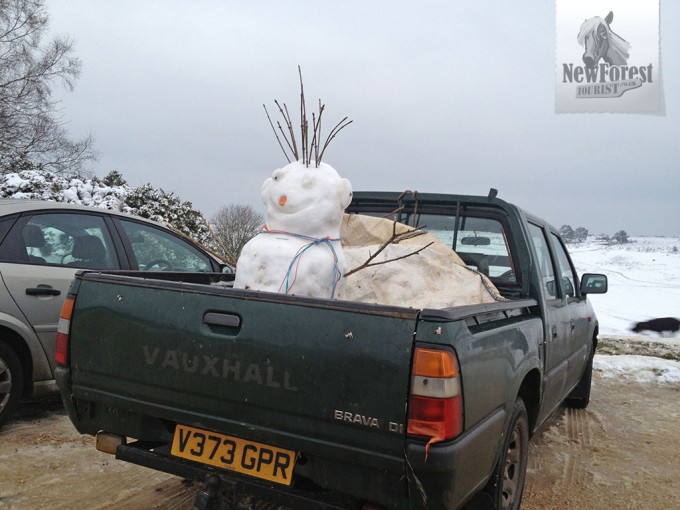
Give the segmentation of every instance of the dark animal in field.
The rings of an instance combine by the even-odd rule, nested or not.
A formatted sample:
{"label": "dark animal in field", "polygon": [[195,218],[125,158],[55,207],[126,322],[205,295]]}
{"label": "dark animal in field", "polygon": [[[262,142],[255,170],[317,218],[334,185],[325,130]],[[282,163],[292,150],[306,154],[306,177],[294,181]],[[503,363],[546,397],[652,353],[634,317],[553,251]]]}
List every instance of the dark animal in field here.
{"label": "dark animal in field", "polygon": [[636,323],[632,330],[633,332],[651,331],[655,331],[661,335],[665,332],[676,333],[680,328],[680,320],[670,317],[663,318],[657,318],[642,322]]}

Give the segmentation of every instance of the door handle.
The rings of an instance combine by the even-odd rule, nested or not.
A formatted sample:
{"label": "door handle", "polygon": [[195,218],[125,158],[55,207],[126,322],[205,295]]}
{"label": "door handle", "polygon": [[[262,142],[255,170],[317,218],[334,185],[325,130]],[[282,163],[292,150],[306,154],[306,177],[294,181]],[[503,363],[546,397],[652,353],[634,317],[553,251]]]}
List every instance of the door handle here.
{"label": "door handle", "polygon": [[36,287],[32,288],[26,288],[26,295],[33,296],[59,296],[61,293],[61,291],[50,286],[45,284],[40,284]]}
{"label": "door handle", "polygon": [[552,340],[557,339],[558,334],[557,333],[557,327],[558,326],[554,325],[552,327]]}
{"label": "door handle", "polygon": [[234,328],[239,328],[241,325],[241,320],[239,316],[235,314],[228,313],[212,312],[208,312],[204,314],[203,321],[205,324],[213,326],[222,326]]}

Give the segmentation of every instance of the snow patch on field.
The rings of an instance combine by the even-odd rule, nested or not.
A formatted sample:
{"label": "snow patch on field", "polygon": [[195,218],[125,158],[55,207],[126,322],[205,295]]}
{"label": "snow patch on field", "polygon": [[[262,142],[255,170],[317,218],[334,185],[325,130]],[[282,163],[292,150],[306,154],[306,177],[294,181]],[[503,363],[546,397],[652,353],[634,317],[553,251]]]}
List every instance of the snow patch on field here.
{"label": "snow patch on field", "polygon": [[680,362],[676,361],[647,356],[635,355],[596,355],[594,359],[594,370],[596,374],[600,373],[602,377],[620,379],[618,378],[632,379],[638,382],[645,383],[651,382],[676,384],[680,382]]}

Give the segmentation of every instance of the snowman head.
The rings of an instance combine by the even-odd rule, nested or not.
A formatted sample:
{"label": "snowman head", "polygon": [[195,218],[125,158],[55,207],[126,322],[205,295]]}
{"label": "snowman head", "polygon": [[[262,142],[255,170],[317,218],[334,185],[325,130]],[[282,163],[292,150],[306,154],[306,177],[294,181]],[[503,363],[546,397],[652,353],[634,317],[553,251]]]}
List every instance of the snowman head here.
{"label": "snowman head", "polygon": [[318,238],[329,237],[334,238],[339,237],[340,227],[344,211],[352,200],[352,188],[350,182],[341,176],[328,164],[320,163],[318,167],[309,167],[298,161],[294,162],[274,171],[271,177],[264,181],[261,192],[262,199],[267,208],[266,220],[269,228],[273,230],[280,230]]}

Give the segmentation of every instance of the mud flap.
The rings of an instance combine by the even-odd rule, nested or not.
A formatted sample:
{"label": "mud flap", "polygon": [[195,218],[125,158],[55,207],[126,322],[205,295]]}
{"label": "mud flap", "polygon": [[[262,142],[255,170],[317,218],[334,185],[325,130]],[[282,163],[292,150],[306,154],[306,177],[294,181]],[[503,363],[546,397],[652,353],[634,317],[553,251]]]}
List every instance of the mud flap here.
{"label": "mud flap", "polygon": [[492,498],[486,493],[482,491],[477,493],[463,508],[463,510],[496,510]]}

